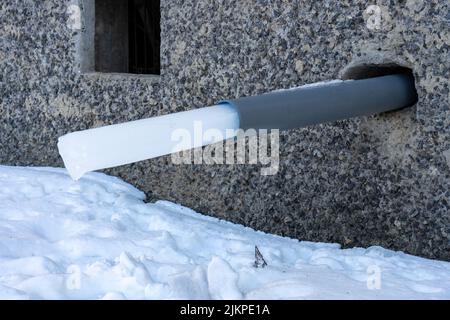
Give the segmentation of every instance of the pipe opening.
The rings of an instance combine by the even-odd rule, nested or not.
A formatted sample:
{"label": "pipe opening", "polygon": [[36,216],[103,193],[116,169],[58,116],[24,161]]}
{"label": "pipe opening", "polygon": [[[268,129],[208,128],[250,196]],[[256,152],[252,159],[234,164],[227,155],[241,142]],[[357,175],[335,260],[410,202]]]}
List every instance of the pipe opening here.
{"label": "pipe opening", "polygon": [[[386,63],[384,64],[364,64],[352,66],[348,67],[342,75],[342,80],[359,80],[391,75],[398,74],[404,74],[409,75],[415,84],[415,78],[412,69],[393,63]],[[414,94],[415,96],[414,103],[409,106],[415,105],[418,100],[418,96],[416,86],[414,86]]]}

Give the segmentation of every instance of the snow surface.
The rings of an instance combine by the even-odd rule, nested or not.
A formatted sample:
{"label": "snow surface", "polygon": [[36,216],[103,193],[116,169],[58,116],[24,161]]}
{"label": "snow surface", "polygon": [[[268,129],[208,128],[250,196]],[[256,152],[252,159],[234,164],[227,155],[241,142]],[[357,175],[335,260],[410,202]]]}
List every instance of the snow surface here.
{"label": "snow surface", "polygon": [[[75,183],[64,170],[47,168],[16,168],[0,166],[0,298],[25,299],[347,299],[450,299],[450,263],[424,259],[380,248],[342,250],[338,245],[304,242],[266,234],[199,214],[191,210],[168,202],[144,203],[144,194],[121,180],[98,173],[89,174]],[[264,268],[255,268],[255,245],[259,248],[268,265]]]}

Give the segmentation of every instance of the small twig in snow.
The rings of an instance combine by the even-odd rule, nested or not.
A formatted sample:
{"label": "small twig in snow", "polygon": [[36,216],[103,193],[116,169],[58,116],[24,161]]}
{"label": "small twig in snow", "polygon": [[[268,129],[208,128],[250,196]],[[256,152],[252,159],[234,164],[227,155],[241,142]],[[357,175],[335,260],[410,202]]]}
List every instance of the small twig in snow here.
{"label": "small twig in snow", "polygon": [[257,268],[265,268],[267,265],[267,263],[264,258],[262,254],[257,246],[255,246],[255,260],[254,267]]}

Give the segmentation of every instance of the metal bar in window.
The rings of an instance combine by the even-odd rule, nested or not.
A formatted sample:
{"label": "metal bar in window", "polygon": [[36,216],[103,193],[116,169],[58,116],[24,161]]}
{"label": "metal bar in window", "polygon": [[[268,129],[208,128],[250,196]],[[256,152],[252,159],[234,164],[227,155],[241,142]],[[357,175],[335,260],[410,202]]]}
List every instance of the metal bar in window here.
{"label": "metal bar in window", "polygon": [[129,68],[131,73],[158,74],[160,73],[160,0],[130,0],[130,16],[129,25],[130,39],[129,47],[130,55]]}
{"label": "metal bar in window", "polygon": [[149,34],[148,32],[149,30],[148,11],[148,1],[145,1],[143,6],[144,14],[144,68],[145,72],[148,72],[148,47],[147,42]]}
{"label": "metal bar in window", "polygon": [[134,25],[133,23],[134,28],[134,32],[135,36],[134,41],[134,49],[135,53],[134,68],[133,72],[137,72],[138,64],[138,49],[137,24],[137,10],[135,0],[132,0],[133,4],[134,18]]}

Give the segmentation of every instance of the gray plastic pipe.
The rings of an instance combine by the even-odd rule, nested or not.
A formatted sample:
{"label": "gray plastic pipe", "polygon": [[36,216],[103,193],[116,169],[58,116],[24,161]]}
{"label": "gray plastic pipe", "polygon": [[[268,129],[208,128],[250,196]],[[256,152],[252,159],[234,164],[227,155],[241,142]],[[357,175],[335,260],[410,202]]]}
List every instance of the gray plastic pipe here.
{"label": "gray plastic pipe", "polygon": [[277,129],[284,130],[297,128],[360,116],[369,115],[405,108],[416,103],[418,99],[412,74],[396,74],[360,80],[342,81],[277,91],[257,96],[221,101],[220,104],[228,104],[234,107],[239,115],[241,129]]}

